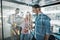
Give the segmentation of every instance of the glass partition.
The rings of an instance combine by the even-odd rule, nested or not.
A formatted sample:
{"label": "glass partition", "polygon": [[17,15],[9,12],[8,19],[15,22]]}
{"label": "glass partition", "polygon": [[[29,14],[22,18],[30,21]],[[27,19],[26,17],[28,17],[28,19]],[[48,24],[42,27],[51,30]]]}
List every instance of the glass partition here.
{"label": "glass partition", "polygon": [[[4,33],[3,34],[4,34],[4,40],[21,40],[22,39],[24,40],[24,39],[27,39],[29,40],[32,39],[33,35],[36,36],[36,35],[34,35],[35,34],[35,18],[37,17],[36,16],[32,11],[32,7],[31,6],[22,5],[14,2],[9,2],[9,1],[2,1],[2,7],[3,7],[3,31]],[[57,5],[49,6],[48,7],[43,7],[41,9],[43,13],[44,14],[51,18],[50,24],[51,23],[51,26],[50,29],[53,33],[60,33],[59,30],[60,29],[60,24],[59,24],[60,23],[60,4]],[[0,39],[3,37],[1,35],[2,35],[2,26],[0,26],[0,36],[2,37]],[[45,1],[44,0],[42,2],[44,1],[44,2],[47,1],[48,2],[48,0],[45,0]],[[0,25],[1,25],[1,21],[0,21]],[[23,35],[23,34],[27,34],[27,35]],[[42,5],[45,5],[42,3]],[[17,0],[14,1],[17,1]],[[32,1],[32,0],[29,0]],[[51,0],[50,3],[52,0]],[[52,2],[52,3],[55,1]],[[1,19],[1,17],[0,18]],[[19,1],[19,0],[18,1]],[[21,0],[22,1],[22,0]],[[27,1],[27,0],[26,1]],[[36,0],[35,0],[36,1]],[[24,1],[23,1],[24,2]],[[28,1],[29,2],[29,1]],[[25,3],[26,3],[26,2]],[[47,3],[46,3],[47,4]],[[0,6],[1,7],[1,6]],[[1,15],[1,14],[0,15]],[[28,36],[27,35],[28,35]]]}
{"label": "glass partition", "polygon": [[51,18],[51,27],[53,27],[53,33],[59,33],[60,23],[60,4],[52,6],[50,6],[42,8],[43,13],[47,15]]}
{"label": "glass partition", "polygon": [[[2,1],[3,5],[2,3],[3,7],[3,26],[4,36],[4,40],[20,40],[20,36],[21,32],[20,31],[21,29],[19,23],[20,25],[23,21],[24,23],[24,20],[27,13],[28,15],[29,11],[31,15],[31,7],[23,5],[10,2],[4,1]],[[18,15],[15,21],[15,19],[14,19],[16,16],[14,16],[15,15],[16,12],[18,12],[18,14],[16,15]],[[16,11],[17,9],[19,11]],[[13,19],[13,16],[15,17]],[[20,18],[21,18],[21,19],[20,20]],[[22,26],[23,26],[23,25],[22,24]],[[24,24],[24,26],[25,26],[25,25]]]}
{"label": "glass partition", "polygon": [[0,2],[0,40],[2,40],[2,25],[1,14],[1,0]]}

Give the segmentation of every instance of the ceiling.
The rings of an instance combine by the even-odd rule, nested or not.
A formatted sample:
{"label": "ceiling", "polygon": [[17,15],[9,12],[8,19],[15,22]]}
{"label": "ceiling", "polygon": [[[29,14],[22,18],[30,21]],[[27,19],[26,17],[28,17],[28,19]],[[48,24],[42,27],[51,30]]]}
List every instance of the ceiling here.
{"label": "ceiling", "polygon": [[60,2],[60,0],[2,0],[5,1],[13,2],[21,4],[31,5],[38,4],[42,6],[51,4],[55,3]]}

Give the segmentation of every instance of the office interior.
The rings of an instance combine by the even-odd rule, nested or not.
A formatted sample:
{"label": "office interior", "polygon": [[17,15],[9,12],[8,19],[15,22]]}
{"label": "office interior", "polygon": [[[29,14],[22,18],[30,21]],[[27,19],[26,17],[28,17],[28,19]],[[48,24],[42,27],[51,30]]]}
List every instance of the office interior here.
{"label": "office interior", "polygon": [[[60,40],[60,0],[3,0],[1,1],[0,2],[0,40],[10,40],[11,34],[11,25],[7,22],[9,17],[9,15],[14,14],[15,13],[15,9],[18,8],[20,9],[19,14],[21,16],[24,18],[28,11],[29,12],[30,12],[32,16],[33,14],[32,9],[32,5],[37,4],[39,4],[41,7],[41,11],[45,14],[51,18],[50,25],[51,23],[51,30],[54,35],[56,39],[56,40]],[[32,17],[32,21],[34,22],[35,21],[34,17]],[[33,28],[32,30],[34,30],[35,24],[33,23]],[[2,1],[2,5],[1,3]],[[3,23],[2,24],[2,22],[3,22]]]}

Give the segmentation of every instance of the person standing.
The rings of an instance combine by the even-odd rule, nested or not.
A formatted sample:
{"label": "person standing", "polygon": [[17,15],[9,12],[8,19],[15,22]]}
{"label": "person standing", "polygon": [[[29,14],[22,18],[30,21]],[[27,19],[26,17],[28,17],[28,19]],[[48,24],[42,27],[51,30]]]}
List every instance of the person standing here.
{"label": "person standing", "polygon": [[51,33],[50,28],[50,21],[51,19],[46,15],[41,12],[41,7],[37,4],[36,4],[32,6],[32,11],[36,14],[35,23],[35,36],[36,40],[48,40],[50,33]]}
{"label": "person standing", "polygon": [[24,19],[24,22],[20,25],[22,28],[20,39],[21,38],[20,40],[30,40],[30,32],[32,25],[31,15],[28,11]]}
{"label": "person standing", "polygon": [[10,15],[8,19],[8,23],[11,24],[11,40],[19,40],[19,36],[17,36],[21,34],[19,33],[21,28],[20,27],[21,22],[22,24],[23,18],[21,16],[20,18],[19,11],[21,9],[17,8],[16,7],[15,14]]}

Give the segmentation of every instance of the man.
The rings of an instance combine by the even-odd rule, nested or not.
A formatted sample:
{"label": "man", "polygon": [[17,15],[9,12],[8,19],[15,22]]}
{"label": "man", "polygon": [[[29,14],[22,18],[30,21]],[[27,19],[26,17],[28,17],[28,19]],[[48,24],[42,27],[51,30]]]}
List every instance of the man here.
{"label": "man", "polygon": [[[20,17],[19,12],[19,8],[16,8],[15,13],[15,14],[10,15],[8,21],[9,24],[11,24],[11,36],[13,36],[12,39],[15,40],[13,39],[18,40],[19,36],[17,35],[20,35],[19,32],[21,28],[20,25],[22,23],[23,19],[24,18]],[[13,37],[16,36],[16,38]]]}
{"label": "man", "polygon": [[36,14],[35,23],[35,30],[36,40],[48,40],[50,33],[50,21],[51,19],[46,15],[41,12],[41,9],[39,5],[36,4],[32,6],[32,9],[35,14]]}

